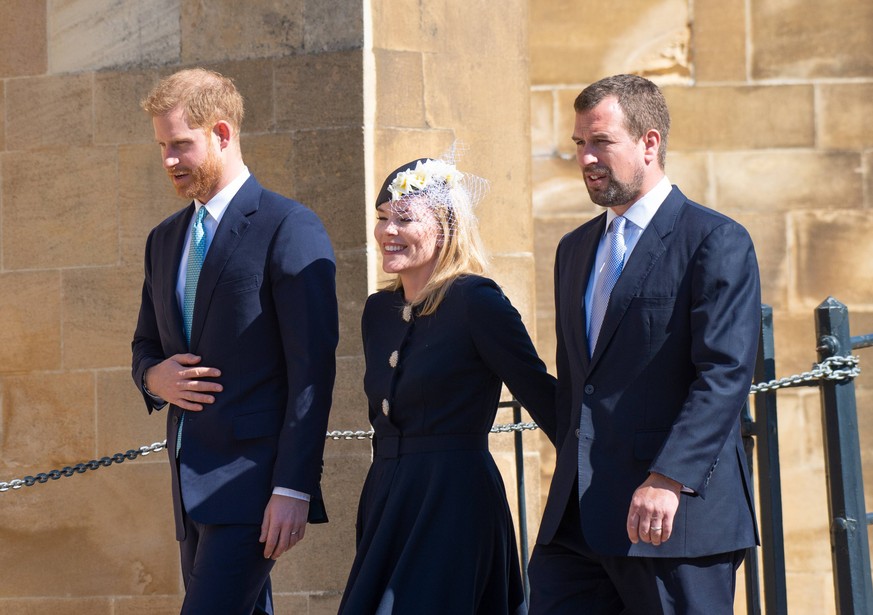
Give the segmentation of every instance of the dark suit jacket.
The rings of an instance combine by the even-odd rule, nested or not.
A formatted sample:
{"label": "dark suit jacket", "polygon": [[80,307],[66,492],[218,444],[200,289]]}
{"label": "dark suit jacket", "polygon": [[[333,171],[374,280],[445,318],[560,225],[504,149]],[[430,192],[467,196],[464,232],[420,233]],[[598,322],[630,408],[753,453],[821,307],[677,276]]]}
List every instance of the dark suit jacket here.
{"label": "dark suit jacket", "polygon": [[[740,435],[739,414],[751,386],[760,329],[760,296],[758,270],[753,245],[745,229],[724,216],[690,201],[675,186],[641,236],[614,288],[593,356],[589,359],[584,296],[606,217],[605,213],[565,236],[558,247],[555,270],[558,391],[558,458],[538,542],[550,543],[566,507],[579,471],[583,479],[579,505],[585,540],[600,554],[666,557],[696,557],[753,547],[757,539],[749,478]],[[692,488],[696,495],[682,495],[670,540],[657,548],[641,542],[634,546],[627,537],[626,522],[632,494],[653,470]]]}
{"label": "dark suit jacket", "polygon": [[[167,434],[178,539],[183,539],[181,487],[186,513],[202,524],[260,524],[274,485],[311,494],[310,522],[326,521],[320,490],[323,451],[335,373],[335,350],[338,338],[334,258],[329,239],[318,217],[303,205],[266,190],[251,176],[231,201],[212,239],[199,279],[189,351],[202,357],[201,365],[220,368],[223,389],[203,411],[186,413],[180,468],[176,471],[175,441],[181,409],[170,405],[167,414]],[[147,241],[142,302],[133,344],[133,380],[141,390],[145,370],[172,355],[188,352],[175,288],[187,228],[194,211],[193,204],[165,220],[152,231]],[[155,409],[153,399],[142,391],[149,413]]]}

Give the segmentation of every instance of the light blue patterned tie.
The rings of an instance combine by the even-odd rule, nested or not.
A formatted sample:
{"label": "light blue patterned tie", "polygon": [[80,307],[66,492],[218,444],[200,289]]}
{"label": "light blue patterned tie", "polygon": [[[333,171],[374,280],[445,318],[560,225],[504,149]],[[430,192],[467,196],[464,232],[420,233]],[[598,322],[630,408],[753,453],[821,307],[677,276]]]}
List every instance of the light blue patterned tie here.
{"label": "light blue patterned tie", "polygon": [[591,314],[588,333],[589,347],[589,356],[593,354],[609,301],[611,293],[623,269],[626,247],[624,235],[625,225],[627,219],[622,216],[617,216],[612,222],[608,234],[608,256],[603,269],[600,274],[591,303]]}
{"label": "light blue patterned tie", "polygon": [[[205,207],[201,206],[195,216],[191,231],[189,251],[187,264],[183,306],[183,323],[185,335],[190,349],[191,329],[192,325],[197,286],[208,245],[207,238],[203,221],[207,211]],[[177,458],[181,447],[182,430],[185,416],[183,412],[180,419],[176,443],[176,452]]]}

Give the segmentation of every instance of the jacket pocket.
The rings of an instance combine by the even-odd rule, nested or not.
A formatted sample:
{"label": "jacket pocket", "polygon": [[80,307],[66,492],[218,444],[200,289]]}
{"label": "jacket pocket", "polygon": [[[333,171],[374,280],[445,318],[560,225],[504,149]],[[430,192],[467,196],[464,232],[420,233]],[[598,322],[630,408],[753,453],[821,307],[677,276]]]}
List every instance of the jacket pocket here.
{"label": "jacket pocket", "polygon": [[634,296],[631,300],[630,307],[635,309],[654,310],[671,309],[675,306],[676,297]]}
{"label": "jacket pocket", "polygon": [[260,288],[260,276],[256,274],[243,278],[239,278],[222,282],[216,285],[214,295],[218,296],[242,293]]}

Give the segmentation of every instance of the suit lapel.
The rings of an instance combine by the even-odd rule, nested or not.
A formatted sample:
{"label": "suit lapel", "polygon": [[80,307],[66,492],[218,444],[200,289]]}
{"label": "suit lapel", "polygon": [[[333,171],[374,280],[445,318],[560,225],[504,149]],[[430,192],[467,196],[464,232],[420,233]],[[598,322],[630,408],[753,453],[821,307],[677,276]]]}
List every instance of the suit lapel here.
{"label": "suit lapel", "polygon": [[604,231],[606,216],[605,212],[599,218],[588,233],[584,234],[574,248],[574,252],[570,256],[570,262],[579,264],[579,269],[573,268],[572,271],[578,271],[579,275],[572,276],[569,281],[570,287],[569,299],[570,303],[568,313],[578,315],[570,319],[572,328],[570,339],[584,340],[584,344],[578,345],[578,361],[587,369],[589,361],[589,356],[587,332],[587,316],[585,308],[585,296],[594,264],[599,240]]}
{"label": "suit lapel", "polygon": [[182,315],[182,307],[177,300],[176,289],[182,255],[187,237],[188,226],[195,210],[193,202],[177,218],[174,224],[170,227],[165,239],[166,244],[162,248],[162,253],[168,256],[162,260],[162,270],[159,278],[162,284],[163,310],[166,321],[167,330],[174,333],[173,340],[180,352],[187,352],[188,347],[185,339]]}
{"label": "suit lapel", "polygon": [[674,186],[672,191],[661,205],[650,223],[640,237],[618,280],[613,288],[598,338],[598,342],[591,360],[592,365],[596,364],[616,330],[634,297],[638,296],[644,282],[666,249],[663,239],[674,229],[678,214],[685,199],[684,195]]}
{"label": "suit lapel", "polygon": [[257,211],[262,188],[251,175],[230,202],[212,239],[201,270],[197,288],[191,334],[191,350],[195,349],[199,341],[216,285],[222,271],[251,223],[247,216]]}

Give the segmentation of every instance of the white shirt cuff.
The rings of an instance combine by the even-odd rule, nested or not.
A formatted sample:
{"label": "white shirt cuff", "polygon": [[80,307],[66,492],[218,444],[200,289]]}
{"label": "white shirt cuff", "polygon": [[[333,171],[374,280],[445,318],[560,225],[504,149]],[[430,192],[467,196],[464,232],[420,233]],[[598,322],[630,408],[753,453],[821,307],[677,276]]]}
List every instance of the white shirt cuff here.
{"label": "white shirt cuff", "polygon": [[279,487],[274,487],[272,493],[275,495],[280,495],[294,498],[302,500],[309,502],[311,498],[309,494],[303,493],[292,489]]}

